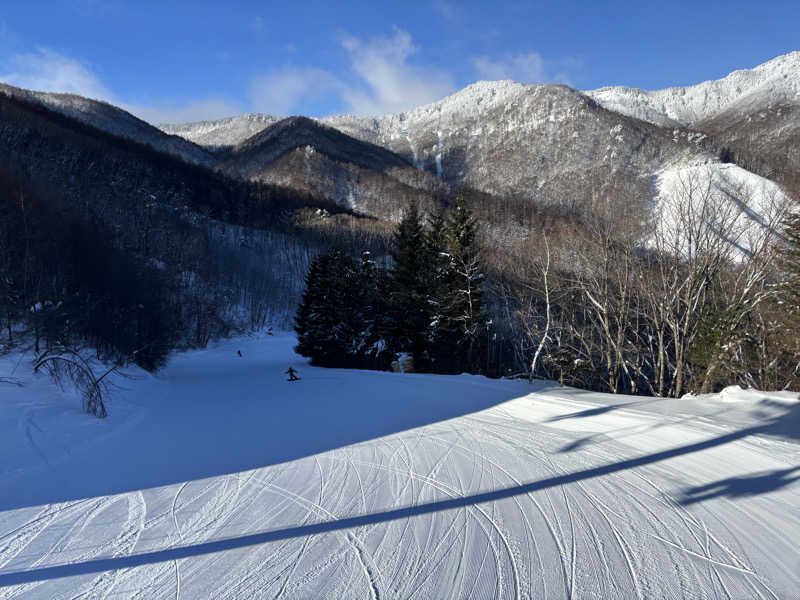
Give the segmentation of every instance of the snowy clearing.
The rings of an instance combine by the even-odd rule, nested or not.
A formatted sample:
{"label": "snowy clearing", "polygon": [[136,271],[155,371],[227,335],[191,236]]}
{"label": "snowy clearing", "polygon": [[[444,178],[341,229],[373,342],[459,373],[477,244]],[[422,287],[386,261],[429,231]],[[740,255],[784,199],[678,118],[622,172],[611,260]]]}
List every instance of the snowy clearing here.
{"label": "snowy clearing", "polygon": [[[729,389],[724,395],[667,400],[616,396],[469,376],[441,376],[316,369],[292,353],[293,337],[284,335],[227,340],[210,349],[177,355],[161,374],[121,380],[104,422],[80,413],[79,402],[61,393],[17,358],[0,359],[0,376],[20,379],[24,387],[0,382],[0,598],[797,598],[800,583],[800,407],[796,394],[763,395]],[[284,371],[292,365],[303,380],[287,383]]]}

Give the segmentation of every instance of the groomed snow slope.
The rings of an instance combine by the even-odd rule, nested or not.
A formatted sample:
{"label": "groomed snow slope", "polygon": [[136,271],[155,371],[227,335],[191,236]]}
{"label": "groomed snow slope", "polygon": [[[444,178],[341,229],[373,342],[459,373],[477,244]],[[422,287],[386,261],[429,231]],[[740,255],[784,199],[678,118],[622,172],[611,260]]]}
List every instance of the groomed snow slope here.
{"label": "groomed snow slope", "polygon": [[[796,598],[800,583],[800,420],[796,395],[735,394],[679,400],[629,398],[466,376],[405,375],[311,368],[291,352],[291,336],[235,339],[205,351],[177,355],[160,376],[122,380],[107,421],[91,420],[44,379],[28,376],[23,362],[14,373],[26,386],[0,386],[0,598]],[[283,373],[292,364],[303,379],[290,384]],[[0,360],[0,376],[8,376],[18,361]]]}

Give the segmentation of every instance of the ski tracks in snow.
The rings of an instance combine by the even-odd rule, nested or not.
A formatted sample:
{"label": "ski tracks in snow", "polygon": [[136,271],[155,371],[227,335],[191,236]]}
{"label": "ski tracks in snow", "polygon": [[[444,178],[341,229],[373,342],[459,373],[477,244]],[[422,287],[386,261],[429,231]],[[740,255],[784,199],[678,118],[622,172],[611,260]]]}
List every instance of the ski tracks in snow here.
{"label": "ski tracks in snow", "polygon": [[[525,486],[629,459],[638,450],[611,438],[568,452],[563,449],[593,433],[591,417],[586,419],[586,431],[561,429],[551,421],[524,421],[501,407],[391,435],[282,464],[149,490],[0,512],[0,573],[149,552],[362,515],[376,515],[368,525],[114,571],[0,587],[0,598],[195,598],[366,598],[378,599],[471,598],[517,599],[606,597],[667,598],[693,596],[778,598],[797,573],[775,584],[776,571],[763,573],[748,553],[748,535],[761,526],[740,505],[725,498],[714,499],[713,512],[702,504],[687,506],[678,501],[676,481],[690,488],[693,457],[682,457],[679,469],[669,461],[534,489]],[[435,504],[512,487],[521,492],[498,499],[438,510]],[[798,498],[798,485],[785,489],[778,505],[766,497],[751,501],[762,513]],[[431,506],[421,513],[382,521],[380,514],[412,506]],[[782,543],[790,533],[767,527],[762,530]],[[576,401],[563,399],[562,414],[575,413]],[[657,425],[658,416],[637,415],[644,425]],[[741,452],[749,451],[746,442],[733,442]],[[547,397],[550,409],[560,399]]]}

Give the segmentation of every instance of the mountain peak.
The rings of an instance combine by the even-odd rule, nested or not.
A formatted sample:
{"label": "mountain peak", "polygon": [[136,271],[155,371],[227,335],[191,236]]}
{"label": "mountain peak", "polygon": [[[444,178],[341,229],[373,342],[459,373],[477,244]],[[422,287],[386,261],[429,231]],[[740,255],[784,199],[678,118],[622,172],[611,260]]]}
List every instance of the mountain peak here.
{"label": "mountain peak", "polygon": [[650,91],[623,86],[603,87],[585,93],[607,109],[663,126],[687,126],[734,107],[744,110],[751,105],[768,105],[774,102],[800,102],[800,51],[794,51],[775,58],[751,69],[737,70],[720,79],[705,81],[692,86],[672,87],[660,90]]}

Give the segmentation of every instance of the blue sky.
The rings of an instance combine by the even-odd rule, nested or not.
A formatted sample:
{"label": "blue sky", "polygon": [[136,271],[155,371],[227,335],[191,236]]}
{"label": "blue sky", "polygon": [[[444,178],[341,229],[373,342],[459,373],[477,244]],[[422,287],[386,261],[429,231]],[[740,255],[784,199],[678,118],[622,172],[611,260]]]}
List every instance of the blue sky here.
{"label": "blue sky", "polygon": [[751,67],[800,47],[800,3],[793,1],[661,1],[457,2],[453,0],[390,2],[246,2],[78,0],[5,0],[0,7],[0,81],[30,88],[71,92],[107,100],[153,122],[174,122],[222,117],[245,112],[322,116],[334,113],[376,114],[403,110],[438,99],[479,79],[509,78],[528,84],[562,82],[582,90],[618,84],[653,89],[722,77],[734,69]]}

